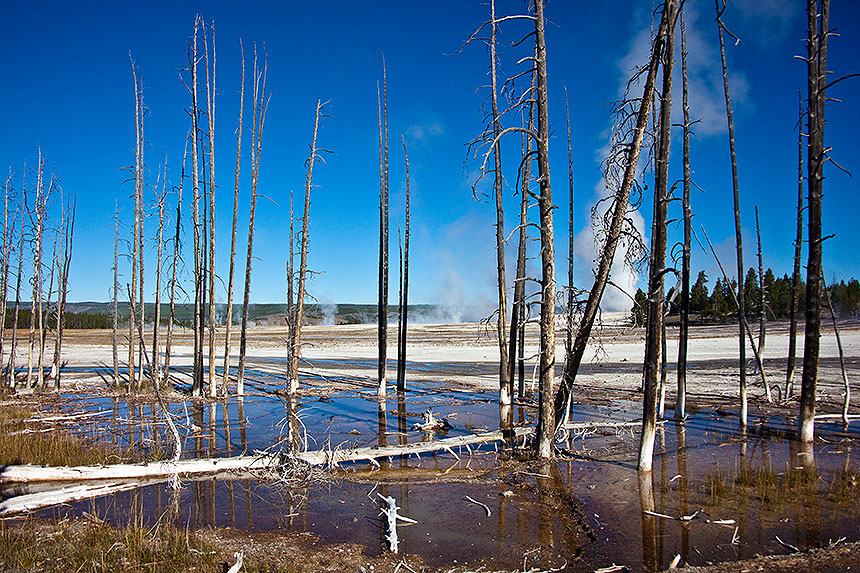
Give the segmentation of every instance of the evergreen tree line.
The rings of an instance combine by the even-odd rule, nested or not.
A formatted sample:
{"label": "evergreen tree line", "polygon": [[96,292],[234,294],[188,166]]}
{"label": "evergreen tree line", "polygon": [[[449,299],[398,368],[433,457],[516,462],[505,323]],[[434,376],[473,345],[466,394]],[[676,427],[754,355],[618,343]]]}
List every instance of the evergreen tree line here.
{"label": "evergreen tree line", "polygon": [[[770,267],[765,271],[763,281],[759,281],[759,276],[755,269],[750,267],[744,280],[744,294],[746,302],[745,314],[750,318],[758,317],[761,311],[760,298],[760,282],[764,283],[767,319],[787,319],[790,315],[792,278],[786,274],[777,279]],[[717,278],[710,292],[708,286],[709,278],[704,271],[700,271],[695,282],[690,288],[690,310],[691,318],[697,318],[703,322],[722,322],[737,315],[736,308],[731,292],[737,289],[737,283],[733,278],[728,286],[723,278]],[[860,282],[853,278],[848,281],[842,280],[827,287],[836,315],[844,317],[857,316],[860,312]],[[646,293],[639,288],[635,296],[635,300],[631,310],[633,323],[638,326],[644,325],[646,316],[647,300]],[[674,300],[674,288],[667,293],[668,315],[679,315],[678,301]],[[806,298],[806,284],[801,280],[799,309],[805,308]]]}
{"label": "evergreen tree line", "polygon": [[[112,325],[112,315],[105,313],[101,313],[83,312],[79,313],[69,312],[63,312],[63,329],[109,329]],[[21,330],[25,331],[29,328],[31,317],[31,310],[28,308],[19,308],[17,314],[17,328]],[[5,329],[10,330],[15,326],[15,316],[16,314],[14,309],[6,309],[4,324]],[[51,325],[56,324],[56,311],[55,310],[45,314],[48,319],[47,324]]]}

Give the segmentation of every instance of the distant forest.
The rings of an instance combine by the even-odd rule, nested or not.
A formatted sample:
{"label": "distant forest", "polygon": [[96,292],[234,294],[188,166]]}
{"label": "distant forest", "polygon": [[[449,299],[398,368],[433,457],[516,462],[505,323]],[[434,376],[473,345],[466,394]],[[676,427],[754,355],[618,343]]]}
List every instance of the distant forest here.
{"label": "distant forest", "polygon": [[[690,288],[690,314],[693,321],[697,318],[702,322],[722,322],[737,315],[735,304],[732,299],[732,291],[737,289],[737,283],[733,278],[729,289],[724,279],[718,278],[709,292],[708,286],[709,278],[704,271],[700,271],[695,282]],[[766,304],[766,315],[768,319],[787,319],[790,315],[792,278],[786,274],[777,279],[769,267],[764,274],[764,284]],[[827,285],[834,311],[839,316],[856,316],[860,311],[860,282],[852,277],[848,282],[842,280],[837,283]],[[760,316],[761,311],[759,274],[750,266],[744,280],[744,296],[746,303],[746,315],[751,318]],[[645,324],[645,315],[647,307],[647,296],[642,290],[638,288],[631,311],[633,323],[640,326]],[[679,300],[675,298],[676,290],[671,288],[667,293],[667,307],[669,316],[679,314]],[[799,307],[801,314],[806,304],[806,283],[801,279]]]}
{"label": "distant forest", "polygon": [[[377,305],[361,304],[310,304],[305,307],[306,324],[362,324],[376,322]],[[113,303],[91,302],[66,303],[67,311],[63,313],[65,329],[110,329],[113,323]],[[249,304],[249,321],[260,325],[277,326],[285,324],[286,303]],[[192,324],[194,305],[188,303],[175,305],[176,324],[190,328]],[[22,301],[19,305],[17,324],[19,329],[29,329],[32,303]],[[438,309],[437,305],[417,304],[408,306],[410,316],[418,317],[435,313]],[[5,328],[12,329],[15,322],[15,301],[9,301],[5,317]],[[118,308],[119,325],[127,327],[129,313],[129,303],[119,303]],[[56,306],[44,309],[47,325],[50,329],[56,325]],[[152,324],[155,314],[155,303],[146,303],[144,317],[146,324]],[[216,322],[222,325],[226,308],[225,304],[215,304]],[[167,325],[169,304],[161,304],[162,327]],[[233,324],[239,324],[241,307],[234,306]],[[396,316],[397,307],[392,305],[389,309],[389,316]]]}

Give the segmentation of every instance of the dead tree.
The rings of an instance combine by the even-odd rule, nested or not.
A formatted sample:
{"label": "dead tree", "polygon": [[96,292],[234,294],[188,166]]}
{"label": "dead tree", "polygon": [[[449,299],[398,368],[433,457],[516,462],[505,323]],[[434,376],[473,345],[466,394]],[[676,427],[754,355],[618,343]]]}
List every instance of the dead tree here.
{"label": "dead tree", "polygon": [[386,396],[387,371],[388,284],[389,266],[388,242],[389,229],[388,206],[388,128],[387,87],[385,62],[383,57],[383,77],[382,96],[380,97],[378,85],[379,135],[380,201],[380,216],[378,310],[378,396]]}
{"label": "dead tree", "polygon": [[723,32],[730,33],[725,27],[721,19],[725,6],[725,0],[715,0],[720,48],[729,138],[732,178],[736,243],[737,283],[738,329],[739,359],[739,388],[740,410],[740,426],[742,430],[746,427],[748,415],[748,405],[746,379],[746,362],[744,333],[746,308],[744,290],[744,272],[740,210],[739,189],[733,117],[725,52],[725,46]]}
{"label": "dead tree", "polygon": [[[64,318],[68,288],[68,280],[72,254],[76,206],[76,199],[74,196],[62,215],[59,232],[60,246],[57,264],[58,283],[57,304],[57,317],[53,363],[51,371],[56,383],[56,390],[60,390],[61,369],[62,363],[61,358],[64,329]],[[61,201],[60,208],[62,212],[63,206]]]}
{"label": "dead tree", "polygon": [[152,382],[157,388],[160,384],[162,377],[160,362],[160,338],[161,304],[162,267],[163,253],[163,233],[165,221],[165,203],[167,192],[167,156],[165,155],[161,193],[159,193],[156,184],[156,201],[158,209],[158,225],[156,238],[157,242],[156,255],[155,304],[152,346],[152,356],[150,362]]}
{"label": "dead tree", "polygon": [[237,378],[237,394],[241,396],[244,392],[244,382],[245,360],[247,348],[247,324],[250,290],[253,249],[253,242],[259,168],[259,162],[262,146],[262,137],[268,103],[266,92],[267,58],[264,58],[264,63],[261,71],[257,66],[257,56],[255,47],[253,74],[253,95],[254,107],[252,123],[251,168],[251,195],[247,252],[240,340],[240,351]]}
{"label": "dead tree", "polygon": [[806,318],[798,435],[801,442],[810,443],[814,440],[814,421],[819,357],[821,298],[822,246],[823,240],[821,227],[823,183],[823,166],[827,158],[827,150],[824,145],[825,88],[827,84],[827,47],[829,33],[829,0],[807,0],[808,20],[807,59],[808,68],[807,135],[808,240],[807,280],[806,289]]}
{"label": "dead tree", "polygon": [[20,304],[21,286],[23,271],[24,247],[24,232],[26,205],[26,196],[27,192],[26,185],[26,167],[22,179],[21,196],[19,205],[20,213],[20,219],[18,249],[18,263],[16,277],[15,300],[13,326],[10,344],[10,353],[7,376],[10,386],[14,388],[16,385],[16,375],[15,364],[17,345],[18,324]]}
{"label": "dead tree", "polygon": [[210,23],[212,42],[212,60],[210,64],[209,49],[204,21],[202,28],[204,48],[206,94],[208,133],[209,198],[208,239],[208,280],[209,318],[208,380],[210,397],[217,397],[216,369],[215,365],[216,357],[215,353],[216,339],[215,316],[215,169],[215,60],[215,34],[214,23]]}
{"label": "dead tree", "polygon": [[[288,258],[286,267],[287,281],[287,299],[286,318],[289,335],[287,349],[287,361],[288,369],[290,368],[295,350],[292,345],[292,333],[296,327],[295,300],[295,295],[294,291],[295,283],[294,265],[295,251],[295,234],[294,195],[292,188],[290,191],[289,230],[289,237]],[[287,378],[289,382],[289,373]]]}
{"label": "dead tree", "polygon": [[566,118],[567,138],[568,164],[569,202],[569,210],[568,279],[567,295],[566,330],[566,339],[565,352],[568,353],[572,350],[573,339],[575,294],[574,287],[574,190],[573,167],[572,149],[570,125],[569,103],[566,85],[565,87]]}
{"label": "dead tree", "polygon": [[12,247],[14,219],[10,228],[9,209],[9,197],[12,185],[12,174],[10,166],[10,171],[4,185],[4,213],[2,255],[2,269],[0,269],[0,301],[0,315],[2,322],[0,325],[0,366],[4,363],[3,359],[4,353],[5,326],[7,310],[9,267],[9,263]]}
{"label": "dead tree", "polygon": [[199,130],[198,121],[199,121],[197,64],[199,60],[198,51],[198,30],[203,24],[202,17],[198,14],[195,19],[193,36],[188,49],[187,59],[190,73],[190,84],[185,84],[191,95],[192,101],[190,113],[192,124],[191,133],[192,175],[192,217],[194,260],[194,299],[193,332],[194,339],[193,354],[192,396],[203,396],[203,372],[202,301],[204,281],[200,207],[201,193],[199,177],[200,173],[199,162],[200,153],[198,144]]}
{"label": "dead tree", "polygon": [[405,389],[406,349],[408,314],[408,285],[409,257],[410,217],[409,159],[405,139],[401,136],[403,144],[405,161],[406,176],[405,189],[406,193],[405,202],[405,223],[403,255],[401,265],[401,284],[399,302],[398,353],[397,384],[397,391],[402,393]]}
{"label": "dead tree", "polygon": [[803,126],[802,94],[798,89],[799,108],[797,128],[798,132],[798,181],[796,231],[794,246],[794,261],[792,279],[789,325],[789,342],[785,389],[784,395],[786,399],[792,396],[794,391],[794,381],[796,357],[798,312],[801,282],[801,261],[803,238],[803,209],[804,197]]}
{"label": "dead tree", "polygon": [[291,356],[290,370],[288,376],[290,382],[289,395],[294,395],[298,389],[298,361],[300,353],[301,331],[303,316],[303,302],[306,290],[307,260],[309,229],[309,218],[310,198],[312,187],[313,166],[318,161],[325,162],[321,154],[327,150],[317,148],[317,139],[320,120],[323,116],[322,109],[329,102],[321,102],[319,99],[316,107],[315,120],[312,141],[310,148],[310,156],[307,162],[305,193],[300,249],[300,260],[298,276],[298,287],[296,295],[295,317],[293,327],[290,332],[291,336],[290,348],[292,349]]}
{"label": "dead tree", "polygon": [[506,324],[506,312],[507,308],[506,291],[504,218],[503,203],[503,180],[501,164],[501,145],[499,135],[501,131],[501,126],[498,105],[497,64],[496,44],[497,40],[497,23],[495,11],[495,0],[490,0],[491,20],[489,45],[490,49],[491,103],[493,148],[494,174],[493,186],[496,210],[496,243],[497,265],[498,306],[497,317],[497,333],[499,349],[499,369],[500,407],[510,406],[512,400],[509,375]]}
{"label": "dead tree", "polygon": [[552,398],[555,363],[555,263],[554,259],[553,208],[549,168],[549,127],[547,77],[547,60],[544,27],[543,0],[534,0],[536,90],[537,130],[536,144],[540,195],[539,202],[541,258],[542,271],[541,278],[540,348],[539,371],[539,414],[537,428],[537,455],[542,458],[552,458],[552,442],[555,432],[555,415]]}
{"label": "dead tree", "polygon": [[757,253],[759,284],[759,304],[760,308],[759,325],[758,352],[761,362],[764,358],[766,332],[766,323],[767,295],[764,280],[764,274],[762,256],[762,249],[760,227],[758,213],[758,207],[755,206],[756,231],[757,241]]}
{"label": "dead tree", "polygon": [[118,202],[115,201],[115,221],[114,254],[113,277],[114,278],[112,291],[113,305],[112,328],[112,349],[113,371],[113,385],[116,386],[119,382],[118,332],[118,292],[119,288],[118,275],[118,252],[119,236],[118,232],[119,226],[119,211]]}
{"label": "dead tree", "polygon": [[[623,102],[615,108],[620,117],[613,134],[613,149],[605,164],[605,172],[608,184],[617,184],[612,201],[611,214],[602,247],[594,282],[589,294],[576,334],[571,351],[566,358],[561,384],[555,396],[554,407],[556,420],[561,420],[571,395],[571,390],[584,354],[599,307],[600,300],[608,282],[611,267],[617,247],[624,233],[627,216],[627,209],[636,178],[636,170],[649,115],[649,105],[653,97],[657,72],[661,59],[664,55],[665,38],[670,24],[664,9],[656,36],[653,42],[648,66],[642,97],[632,103],[635,108],[635,113],[628,102]],[[618,172],[623,169],[623,174],[618,182]],[[630,120],[635,117],[635,125],[631,127]]]}
{"label": "dead tree", "polygon": [[[44,225],[44,207],[46,196],[44,180],[44,159],[40,150],[38,160],[37,171],[36,194],[33,206],[29,208],[24,204],[29,215],[33,262],[31,309],[29,329],[28,346],[27,387],[42,386],[43,381],[43,372],[39,369],[35,382],[33,378],[34,358],[34,352],[41,349],[42,331],[43,327],[42,304],[42,244]],[[41,353],[37,358],[37,368],[41,361]]]}
{"label": "dead tree", "polygon": [[652,230],[649,271],[648,308],[645,347],[645,364],[642,432],[640,441],[638,470],[648,472],[652,470],[654,441],[656,432],[657,398],[664,338],[664,278],[667,271],[665,262],[667,242],[668,170],[671,129],[672,76],[674,57],[674,32],[677,15],[677,0],[667,0],[663,6],[663,18],[669,22],[665,35],[665,53],[663,62],[662,87],[659,97],[660,109],[657,131],[656,165]]}
{"label": "dead tree", "polygon": [[129,334],[128,349],[129,389],[133,391],[136,387],[135,354],[135,336],[136,306],[138,271],[138,264],[142,256],[140,237],[141,233],[140,220],[143,180],[143,115],[142,90],[138,78],[136,64],[129,53],[131,61],[135,103],[135,162],[133,167],[135,184],[134,197],[134,219],[132,246],[132,264],[130,293]]}
{"label": "dead tree", "polygon": [[677,370],[677,392],[674,415],[675,420],[683,420],[685,416],[686,404],[686,390],[687,356],[689,328],[690,276],[692,217],[690,202],[691,176],[690,161],[690,141],[691,125],[689,113],[688,94],[686,36],[685,32],[684,11],[682,7],[680,15],[682,77],[683,137],[683,196],[684,240],[682,250],[681,289],[678,357]]}
{"label": "dead tree", "polygon": [[237,133],[237,142],[236,163],[234,181],[234,196],[231,241],[230,260],[228,273],[226,311],[224,365],[222,387],[222,392],[226,397],[230,367],[230,354],[232,327],[234,276],[237,227],[241,157],[241,149],[243,126],[245,71],[245,64],[243,46],[240,38],[240,52],[242,63],[239,119]]}
{"label": "dead tree", "polygon": [[170,379],[169,372],[172,345],[175,322],[175,307],[177,283],[178,266],[181,259],[181,242],[180,237],[181,231],[182,197],[185,178],[185,169],[187,161],[188,143],[188,135],[185,140],[182,164],[180,171],[180,182],[178,188],[178,195],[176,203],[175,231],[173,241],[173,253],[171,261],[171,273],[168,318],[168,322],[165,345],[165,357],[161,379],[169,383]]}

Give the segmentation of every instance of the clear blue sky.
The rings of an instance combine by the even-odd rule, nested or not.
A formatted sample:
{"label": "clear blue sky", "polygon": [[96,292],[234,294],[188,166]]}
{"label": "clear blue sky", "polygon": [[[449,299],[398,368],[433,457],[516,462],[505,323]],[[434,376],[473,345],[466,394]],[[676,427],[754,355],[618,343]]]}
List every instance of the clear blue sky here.
{"label": "clear blue sky", "polygon": [[[309,289],[321,302],[375,302],[377,285],[378,179],[376,87],[384,51],[388,70],[391,149],[392,268],[396,268],[397,221],[403,217],[403,159],[400,134],[409,144],[412,187],[411,301],[491,306],[494,296],[493,205],[473,199],[470,183],[477,169],[463,145],[481,132],[488,56],[480,44],[455,53],[473,29],[487,17],[487,5],[459,0],[433,2],[395,1],[256,2],[243,8],[234,2],[5,2],[0,28],[0,161],[18,172],[35,162],[39,146],[79,205],[70,300],[108,300],[112,276],[114,203],[119,199],[129,237],[132,187],[120,169],[133,163],[134,125],[130,51],[138,64],[145,88],[146,161],[153,178],[168,151],[171,183],[177,183],[190,99],[178,76],[197,11],[217,27],[217,270],[226,277],[231,212],[240,65],[239,37],[249,55],[255,42],[268,53],[271,102],[264,136],[259,191],[276,202],[260,201],[251,301],[283,301],[289,190],[301,192],[316,99],[331,100],[318,144],[335,152],[315,173],[311,210],[310,267],[320,273]],[[806,87],[805,64],[793,56],[803,54],[806,18],[800,2],[785,0],[732,0],[724,20],[742,42],[727,47],[734,102],[747,266],[754,264],[754,205],[760,205],[766,267],[790,273],[795,210],[797,89]],[[647,50],[650,2],[613,0],[591,3],[552,0],[546,7],[551,125],[551,164],[560,286],[566,282],[567,168],[564,115],[564,86],[569,89],[575,166],[578,287],[591,287],[590,210],[602,188],[599,165],[607,147],[610,103],[617,97],[632,65],[642,63]],[[688,18],[692,116],[701,119],[692,145],[694,180],[705,192],[695,191],[692,208],[731,268],[734,240],[728,146],[716,34],[711,3],[690,1]],[[858,181],[828,165],[824,204],[825,234],[837,234],[824,245],[827,277],[860,276],[857,231]],[[828,103],[826,141],[840,165],[859,173],[860,80],[847,80],[827,94],[843,103]],[[860,3],[833,2],[831,22],[842,34],[830,41],[829,65],[835,76],[860,71]],[[238,252],[244,253],[248,210],[248,155],[244,156]],[[503,46],[503,72],[515,72],[521,49]],[[694,267],[718,276],[711,258],[694,247]],[[505,42],[520,39],[524,25],[512,23],[501,30]],[[498,1],[499,14],[521,11],[525,3]],[[680,173],[680,133],[673,141],[673,172]],[[516,143],[504,157],[512,186]],[[509,196],[507,227],[513,229],[517,199]],[[641,212],[647,227],[652,209],[646,197]],[[155,233],[155,221],[147,220],[147,234]],[[396,278],[392,279],[392,301],[396,301]]]}

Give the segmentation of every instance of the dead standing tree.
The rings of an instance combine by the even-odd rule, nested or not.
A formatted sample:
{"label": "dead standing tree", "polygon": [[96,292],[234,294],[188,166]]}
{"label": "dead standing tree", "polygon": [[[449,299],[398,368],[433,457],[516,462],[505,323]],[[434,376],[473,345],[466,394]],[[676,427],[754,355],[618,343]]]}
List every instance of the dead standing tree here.
{"label": "dead standing tree", "polygon": [[262,69],[258,69],[256,47],[255,45],[253,72],[253,103],[254,109],[252,117],[251,172],[251,194],[247,251],[240,339],[240,349],[237,378],[237,395],[244,395],[244,383],[245,361],[247,349],[247,325],[250,290],[253,248],[253,244],[259,163],[262,146],[262,137],[268,103],[268,98],[266,94],[267,59],[265,56]]}
{"label": "dead standing tree", "polygon": [[140,220],[143,182],[143,120],[144,110],[142,100],[142,89],[138,77],[138,69],[130,53],[129,55],[131,61],[135,103],[135,160],[133,169],[135,186],[134,195],[134,219],[132,246],[132,264],[129,300],[130,307],[129,320],[128,361],[128,382],[129,388],[132,392],[136,387],[137,373],[136,375],[135,342],[136,301],[138,285],[138,265],[142,255],[140,248],[141,224]]}
{"label": "dead standing tree", "polygon": [[827,85],[827,48],[829,33],[829,0],[807,0],[808,20],[807,59],[808,72],[807,126],[807,173],[809,241],[807,267],[806,302],[806,318],[798,435],[801,442],[810,443],[814,440],[814,423],[819,354],[820,334],[822,256],[823,239],[821,226],[823,182],[823,167],[827,157],[827,150],[824,145],[825,89]]}
{"label": "dead standing tree", "polygon": [[[746,378],[746,345],[744,337],[746,304],[744,292],[744,271],[738,176],[732,107],[730,94],[723,32],[730,34],[722,22],[722,15],[725,9],[725,0],[715,0],[722,68],[730,151],[736,245],[737,279],[738,334],[739,356],[739,389],[740,411],[740,426],[743,431],[747,425],[748,413],[748,404]],[[766,384],[766,389],[769,395],[769,389]]]}
{"label": "dead standing tree", "polygon": [[397,389],[399,393],[405,391],[406,349],[408,314],[408,281],[409,259],[410,217],[409,159],[405,139],[401,136],[404,151],[406,175],[405,186],[405,222],[403,254],[401,262],[399,308],[398,343],[397,382]]}
{"label": "dead standing tree", "polygon": [[322,154],[328,151],[317,147],[317,139],[320,120],[324,116],[321,111],[328,102],[317,101],[313,134],[310,150],[310,156],[307,162],[307,168],[305,188],[305,194],[300,247],[300,261],[298,275],[298,286],[295,303],[294,320],[290,331],[291,339],[289,346],[291,350],[288,378],[290,395],[295,395],[298,389],[298,363],[300,351],[303,305],[306,289],[307,259],[309,232],[309,218],[310,198],[312,187],[313,167],[317,160],[325,164]]}
{"label": "dead standing tree", "polygon": [[205,22],[202,27],[203,35],[206,92],[208,139],[209,194],[208,243],[208,298],[209,302],[208,315],[208,373],[209,395],[213,398],[217,396],[217,389],[215,359],[216,334],[215,321],[215,164],[215,65],[216,61],[215,48],[215,32],[214,23],[210,23],[210,27],[212,42],[211,57],[207,38]]}
{"label": "dead standing tree", "polygon": [[387,374],[387,337],[388,315],[389,241],[388,191],[389,164],[388,159],[388,127],[387,86],[385,62],[383,57],[383,84],[381,97],[377,84],[378,98],[379,124],[379,158],[380,180],[380,222],[378,284],[378,396],[382,397],[386,396]]}
{"label": "dead standing tree", "polygon": [[[627,210],[636,178],[637,167],[649,115],[649,106],[654,94],[657,71],[664,53],[665,41],[669,23],[664,9],[656,36],[653,42],[648,66],[637,74],[633,79],[639,78],[642,72],[647,72],[642,96],[639,100],[623,101],[615,107],[619,118],[613,133],[613,144],[611,153],[604,165],[605,177],[608,185],[618,184],[612,197],[611,215],[604,238],[594,282],[588,297],[571,350],[566,358],[561,384],[555,396],[554,407],[556,420],[562,420],[564,412],[570,399],[572,387],[586,348],[604,290],[609,281],[609,275],[616,250],[623,237],[631,238],[628,227]],[[635,125],[629,125],[635,117]],[[623,171],[620,181],[618,175]]]}
{"label": "dead standing tree", "polygon": [[645,348],[643,421],[639,452],[638,470],[650,472],[652,468],[657,412],[657,394],[660,375],[664,336],[664,278],[667,271],[666,267],[668,188],[668,169],[671,129],[672,78],[674,55],[674,32],[677,13],[677,0],[668,0],[664,2],[662,18],[668,21],[665,37],[665,52],[663,58],[662,88],[659,95],[660,109],[657,130],[656,167],[654,193],[653,218],[649,269],[648,306]]}
{"label": "dead standing tree", "polygon": [[[4,185],[4,213],[2,255],[2,269],[0,269],[0,302],[0,315],[2,322],[0,325],[0,365],[4,363],[4,353],[5,325],[7,310],[9,267],[9,263],[12,250],[12,244],[14,233],[14,216],[10,227],[9,206],[9,197],[12,190],[12,172],[10,166],[10,171]],[[0,375],[0,383],[2,383],[2,375]],[[2,372],[2,365],[0,369]]]}
{"label": "dead standing tree", "polygon": [[154,312],[151,366],[151,376],[153,384],[157,387],[161,384],[162,372],[160,364],[160,333],[161,311],[161,294],[163,250],[163,234],[165,222],[165,204],[167,193],[167,154],[165,158],[162,177],[162,187],[160,193],[157,184],[155,189],[156,201],[158,212],[158,225],[156,237],[157,244],[156,249],[155,307]]}
{"label": "dead standing tree", "polygon": [[682,250],[680,314],[678,358],[677,369],[677,393],[674,414],[675,420],[683,420],[685,416],[686,400],[687,351],[688,347],[690,291],[690,276],[692,217],[690,201],[691,180],[690,157],[690,144],[691,124],[689,112],[688,93],[686,38],[684,16],[684,10],[680,9],[680,20],[682,73],[683,140],[683,196],[682,203],[683,207],[684,235]]}
{"label": "dead standing tree", "polygon": [[240,38],[240,52],[242,63],[239,115],[237,134],[237,142],[236,163],[234,179],[234,196],[231,241],[230,260],[228,274],[225,326],[225,346],[222,388],[222,392],[226,397],[230,368],[230,354],[232,327],[235,259],[238,213],[239,190],[243,125],[244,99],[245,75],[245,63],[243,46]]}
{"label": "dead standing tree", "polygon": [[797,128],[798,132],[798,179],[796,231],[794,246],[794,261],[792,278],[791,297],[789,316],[789,342],[785,388],[784,395],[786,399],[792,396],[794,391],[794,381],[796,357],[798,312],[801,283],[801,261],[803,238],[804,179],[803,166],[803,115],[801,90],[798,90],[799,108]]}
{"label": "dead standing tree", "polygon": [[64,329],[64,318],[68,288],[68,280],[72,254],[76,205],[76,199],[74,195],[68,205],[64,208],[61,201],[60,209],[62,213],[59,234],[60,245],[58,257],[56,263],[58,279],[57,306],[56,312],[57,316],[55,338],[55,345],[51,373],[55,380],[56,388],[59,392],[60,387],[61,369],[62,363],[61,358]]}

